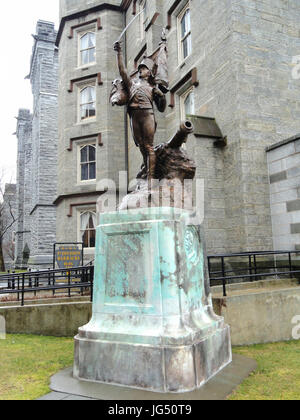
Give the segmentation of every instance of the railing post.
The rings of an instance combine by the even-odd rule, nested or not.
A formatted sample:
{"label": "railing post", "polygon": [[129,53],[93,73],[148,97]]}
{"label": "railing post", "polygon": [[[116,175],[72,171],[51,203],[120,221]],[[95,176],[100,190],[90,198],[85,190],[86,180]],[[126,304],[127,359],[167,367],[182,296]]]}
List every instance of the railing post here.
{"label": "railing post", "polygon": [[[53,287],[55,287],[55,279],[56,281],[55,276],[55,271],[53,271]],[[53,296],[55,296],[55,289],[53,289]]]}
{"label": "railing post", "polygon": [[223,296],[226,297],[227,297],[226,286],[225,269],[225,264],[224,257],[221,258],[222,262],[222,269],[223,285]]}
{"label": "railing post", "polygon": [[[83,275],[84,269],[81,269],[81,275],[80,282],[83,283]],[[85,295],[84,294],[84,287],[81,287],[81,296]],[[78,275],[78,270],[77,273]]]}
{"label": "railing post", "polygon": [[289,265],[290,277],[292,280],[293,276],[292,270],[293,272],[292,264],[292,260],[291,253],[287,254],[289,255]]}
{"label": "railing post", "polygon": [[209,256],[208,258],[208,265],[209,277],[211,277],[211,262]]}
{"label": "railing post", "polygon": [[257,276],[257,265],[256,256],[254,253],[253,259],[254,261],[254,265],[255,273]]}
{"label": "railing post", "polygon": [[[252,269],[252,257],[253,256],[249,255],[249,274],[252,276],[252,272],[253,274]],[[252,281],[252,277],[251,278]]]}
{"label": "railing post", "polygon": [[18,274],[17,281],[17,300],[20,301],[20,278]]}
{"label": "railing post", "polygon": [[37,292],[36,289],[38,284],[37,281],[37,274],[35,275],[34,288],[35,288],[34,293],[35,298],[37,296]]}
{"label": "railing post", "polygon": [[[69,269],[68,274],[68,284],[70,287],[71,283],[71,272]],[[68,295],[70,299],[71,296],[71,290],[69,286],[68,291]]]}
{"label": "railing post", "polygon": [[21,305],[23,308],[24,304],[24,297],[25,289],[24,291],[25,287],[25,275],[23,272],[22,279],[22,298]]}
{"label": "railing post", "polygon": [[93,288],[94,274],[93,276],[94,270],[94,266],[91,270],[91,279],[89,280],[91,280],[90,284],[91,282],[91,286],[90,288],[91,294],[90,299],[92,303],[93,301]]}

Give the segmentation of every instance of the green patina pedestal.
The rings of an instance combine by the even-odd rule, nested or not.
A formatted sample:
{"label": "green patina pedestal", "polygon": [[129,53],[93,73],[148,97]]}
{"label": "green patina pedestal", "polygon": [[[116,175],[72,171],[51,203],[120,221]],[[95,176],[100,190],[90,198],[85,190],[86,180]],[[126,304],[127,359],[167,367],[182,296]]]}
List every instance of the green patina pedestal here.
{"label": "green patina pedestal", "polygon": [[214,314],[209,288],[204,241],[200,229],[191,223],[189,211],[170,208],[153,208],[102,214],[97,232],[95,279],[94,284],[93,317],[89,324],[79,329],[79,333],[75,339],[75,352],[74,377],[83,380],[119,385],[159,392],[188,392],[199,388],[220,371],[232,361],[229,327],[224,324],[224,320]]}

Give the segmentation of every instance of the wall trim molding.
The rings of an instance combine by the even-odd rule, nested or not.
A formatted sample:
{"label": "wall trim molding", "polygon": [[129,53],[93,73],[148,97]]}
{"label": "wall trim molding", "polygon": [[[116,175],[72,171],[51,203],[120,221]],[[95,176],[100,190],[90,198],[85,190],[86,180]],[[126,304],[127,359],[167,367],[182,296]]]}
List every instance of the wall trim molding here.
{"label": "wall trim molding", "polygon": [[95,201],[91,202],[75,203],[71,203],[69,209],[69,214],[68,212],[67,217],[72,218],[73,216],[73,208],[78,207],[84,206],[88,206],[95,205],[96,207],[97,202]]}
{"label": "wall trim molding", "polygon": [[74,30],[75,30],[82,27],[95,23],[97,23],[97,30],[99,31],[103,29],[103,27],[101,23],[101,17],[94,19],[86,22],[75,25],[70,28],[70,33],[68,36],[69,39],[72,39],[74,36]]}
{"label": "wall trim molding", "polygon": [[179,5],[181,1],[182,0],[176,0],[171,7],[168,12],[167,21],[168,23],[166,29],[170,30],[172,26],[172,16],[174,12]]}
{"label": "wall trim molding", "polygon": [[73,151],[73,143],[77,141],[86,140],[90,139],[95,138],[97,139],[98,145],[99,147],[103,147],[104,145],[102,141],[102,133],[98,133],[94,134],[70,138],[70,144],[68,149],[66,150],[70,152]]}
{"label": "wall trim molding", "polygon": [[102,191],[91,191],[89,192],[73,193],[60,195],[57,197],[53,203],[56,206],[60,204],[63,201],[67,199],[73,199],[85,197],[85,198],[90,197],[99,196],[105,193]]}
{"label": "wall trim molding", "polygon": [[174,109],[175,105],[175,93],[182,87],[191,79],[191,85],[197,88],[199,85],[198,75],[197,68],[195,67],[192,69],[172,87],[170,89],[170,93],[171,95],[169,107]]}
{"label": "wall trim molding", "polygon": [[70,82],[70,86],[68,90],[69,93],[72,93],[74,89],[74,84],[79,83],[84,81],[88,81],[90,79],[97,79],[97,84],[100,86],[104,85],[103,84],[101,73],[100,72],[98,73],[84,76],[79,78],[73,79]]}

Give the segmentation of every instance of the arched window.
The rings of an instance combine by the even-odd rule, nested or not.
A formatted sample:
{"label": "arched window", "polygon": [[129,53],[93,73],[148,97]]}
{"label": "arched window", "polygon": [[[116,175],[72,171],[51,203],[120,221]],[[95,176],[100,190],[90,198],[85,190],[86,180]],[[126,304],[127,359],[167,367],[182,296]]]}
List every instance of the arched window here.
{"label": "arched window", "polygon": [[189,56],[191,54],[192,50],[191,28],[191,21],[190,10],[189,5],[188,5],[179,16],[180,36],[180,59],[183,60]]}
{"label": "arched window", "polygon": [[81,120],[87,119],[88,118],[95,117],[96,113],[96,91],[95,86],[88,86],[80,91],[80,112]]}
{"label": "arched window", "polygon": [[83,244],[84,248],[95,248],[96,242],[96,213],[89,211],[87,211],[80,214],[80,229],[81,237]]}
{"label": "arched window", "polygon": [[184,106],[185,116],[189,115],[193,115],[195,113],[194,90],[191,90],[187,95],[184,101]]}
{"label": "arched window", "polygon": [[85,65],[96,62],[95,61],[96,53],[96,36],[94,32],[88,32],[86,33],[80,37],[80,65]]}
{"label": "arched window", "polygon": [[194,89],[192,88],[183,94],[180,99],[181,101],[181,117],[184,121],[186,119],[187,115],[194,115],[195,113],[195,100]]}
{"label": "arched window", "polygon": [[85,145],[80,148],[80,162],[81,170],[80,168],[81,174],[81,181],[85,181],[94,180],[96,179],[96,146],[94,145]]}

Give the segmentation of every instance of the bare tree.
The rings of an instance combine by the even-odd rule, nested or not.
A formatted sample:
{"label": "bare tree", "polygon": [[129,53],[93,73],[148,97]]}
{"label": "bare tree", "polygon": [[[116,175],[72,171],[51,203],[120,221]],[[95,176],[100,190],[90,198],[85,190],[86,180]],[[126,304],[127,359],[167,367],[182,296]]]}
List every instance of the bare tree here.
{"label": "bare tree", "polygon": [[15,256],[15,243],[12,239],[8,241],[5,241],[5,244],[3,246],[3,250],[6,255],[12,260],[14,260]]}
{"label": "bare tree", "polygon": [[[4,191],[3,172],[0,176],[0,271],[5,271],[5,266],[3,249],[4,241],[5,236],[17,221],[17,218],[13,210],[13,206],[12,197],[8,196],[5,196]],[[10,252],[11,255],[12,248]]]}

